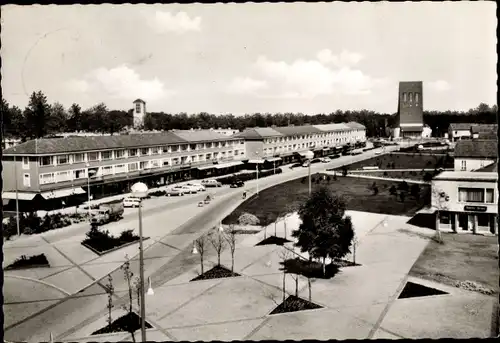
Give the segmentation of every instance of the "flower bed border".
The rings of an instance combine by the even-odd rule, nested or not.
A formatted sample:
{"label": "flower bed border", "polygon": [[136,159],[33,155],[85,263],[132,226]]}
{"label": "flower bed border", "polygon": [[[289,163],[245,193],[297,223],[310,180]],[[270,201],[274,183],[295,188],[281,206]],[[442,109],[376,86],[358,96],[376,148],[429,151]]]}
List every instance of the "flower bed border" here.
{"label": "flower bed border", "polygon": [[[113,252],[120,249],[131,245],[139,242],[140,239],[137,239],[137,240],[123,244],[119,246],[115,247],[111,249],[100,252],[89,245],[87,243],[81,242],[81,246],[82,245],[90,250],[100,256]],[[144,241],[149,239],[151,237],[144,237],[143,240]]]}

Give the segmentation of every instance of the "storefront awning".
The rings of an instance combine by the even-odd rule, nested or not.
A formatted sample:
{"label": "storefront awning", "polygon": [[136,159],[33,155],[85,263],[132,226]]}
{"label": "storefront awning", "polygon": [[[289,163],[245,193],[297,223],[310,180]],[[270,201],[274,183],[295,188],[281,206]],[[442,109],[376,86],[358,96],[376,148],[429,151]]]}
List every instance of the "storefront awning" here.
{"label": "storefront awning", "polygon": [[264,160],[249,160],[248,163],[259,164],[265,163],[264,162]]}
{"label": "storefront awning", "polygon": [[50,199],[61,198],[73,195],[81,194],[85,194],[86,193],[80,186],[76,188],[62,189],[45,192],[41,193],[41,196],[45,199]]}
{"label": "storefront awning", "polygon": [[209,165],[198,167],[196,168],[199,170],[205,170],[215,168],[217,168],[217,165],[215,165],[211,164],[213,165]]}
{"label": "storefront awning", "polygon": [[297,152],[300,156],[305,157],[306,157],[306,153],[304,152]]}
{"label": "storefront awning", "polygon": [[[34,199],[34,197],[38,194],[34,193],[27,193],[17,192],[17,199],[20,200],[30,201]],[[2,197],[3,199],[14,200],[16,199],[16,192],[9,191],[7,192],[2,193]]]}
{"label": "storefront awning", "polygon": [[279,161],[283,159],[279,157],[276,157],[272,158],[266,159],[267,162],[270,162]]}
{"label": "storefront awning", "polygon": [[324,147],[323,150],[326,151],[330,150],[330,147]]}
{"label": "storefront awning", "polygon": [[240,161],[234,161],[232,162],[231,162],[215,165],[215,168],[219,169],[232,167],[236,166],[241,165],[244,163]]}

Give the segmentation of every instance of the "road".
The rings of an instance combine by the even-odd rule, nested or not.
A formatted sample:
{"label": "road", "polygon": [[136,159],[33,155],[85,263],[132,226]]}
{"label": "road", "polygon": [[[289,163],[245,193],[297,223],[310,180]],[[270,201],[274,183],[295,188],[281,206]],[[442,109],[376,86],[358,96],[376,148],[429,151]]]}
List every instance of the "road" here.
{"label": "road", "polygon": [[[232,189],[225,187],[217,190],[217,197],[210,205],[197,215],[190,217],[186,216],[186,221],[181,225],[168,233],[156,243],[145,249],[145,265],[146,277],[151,276],[153,287],[157,287],[181,275],[195,266],[199,263],[198,256],[191,254],[193,240],[214,226],[224,217],[233,211],[242,201],[242,189]],[[17,323],[5,328],[5,338],[14,341],[46,341],[48,336],[51,331],[57,340],[61,340],[76,330],[102,316],[106,311],[106,297],[103,286],[98,282],[44,309]],[[195,206],[204,195],[199,195],[173,199],[162,197],[158,199],[152,199],[144,212],[144,219],[152,219],[161,214],[167,209]],[[247,182],[245,188],[251,193],[255,192],[258,181],[259,190],[307,175],[309,169],[300,167],[293,170],[287,170],[282,173],[261,179]],[[377,149],[355,156],[344,156],[327,164],[312,164],[311,173],[319,172],[327,168],[336,168],[376,156]],[[115,307],[127,301],[128,297],[126,284],[121,270],[118,269],[111,273],[116,291]],[[72,233],[59,230],[44,235],[48,241],[61,241],[76,233],[85,232],[89,227],[72,228]],[[133,213],[127,213],[120,223],[125,224],[130,221],[137,220]],[[131,263],[131,269],[138,272],[138,263],[137,256],[133,256]],[[167,262],[161,258],[151,258],[160,256],[171,256]],[[399,147],[386,147],[386,153]],[[172,256],[172,246],[176,248],[178,252]]]}

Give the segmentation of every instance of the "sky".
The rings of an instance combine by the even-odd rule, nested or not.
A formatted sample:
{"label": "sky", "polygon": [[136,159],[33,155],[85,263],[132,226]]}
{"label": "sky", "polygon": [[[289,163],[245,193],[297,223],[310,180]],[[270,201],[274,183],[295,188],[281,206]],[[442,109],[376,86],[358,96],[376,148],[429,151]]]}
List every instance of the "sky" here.
{"label": "sky", "polygon": [[290,112],[310,114],[366,109],[384,113],[394,113],[397,109],[398,81],[424,81],[423,104],[425,110],[465,110],[476,107],[482,102],[492,105],[496,103],[497,56],[496,49],[496,4],[492,2],[372,2],[331,3],[193,4],[147,5],[1,6],[2,93],[9,104],[25,108],[32,92],[42,90],[50,103],[59,102],[68,108],[73,102],[85,109],[103,101],[111,109],[131,109],[133,100],[140,98],[147,102],[147,110],[152,112],[234,114]]}

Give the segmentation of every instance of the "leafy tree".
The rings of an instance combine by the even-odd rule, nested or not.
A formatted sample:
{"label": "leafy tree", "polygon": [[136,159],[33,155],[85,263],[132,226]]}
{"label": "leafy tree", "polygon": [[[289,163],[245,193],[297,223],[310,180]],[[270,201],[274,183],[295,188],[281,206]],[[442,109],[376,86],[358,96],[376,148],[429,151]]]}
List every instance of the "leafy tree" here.
{"label": "leafy tree", "polygon": [[245,212],[240,215],[238,219],[238,223],[243,226],[252,225],[257,225],[261,222],[260,221],[255,215],[248,213]]}
{"label": "leafy tree", "polygon": [[328,188],[322,187],[313,192],[312,196],[300,207],[299,214],[302,221],[298,230],[295,230],[291,235],[297,239],[296,245],[300,248],[302,252],[307,252],[312,257],[323,258],[323,275],[326,271],[325,259],[329,256],[332,260],[341,258],[351,251],[349,249],[354,233],[351,220],[349,216],[344,216],[346,207],[345,201],[342,198],[335,196]]}
{"label": "leafy tree", "polygon": [[68,116],[65,109],[63,105],[57,102],[50,107],[50,114],[47,119],[46,123],[46,127],[47,133],[53,134],[56,133],[60,133],[66,131],[66,127],[68,122]]}
{"label": "leafy tree", "polygon": [[411,188],[410,189],[410,194],[415,198],[418,200],[420,196],[420,186],[417,184],[412,184]]}
{"label": "leafy tree", "polygon": [[108,315],[107,321],[108,323],[108,327],[110,327],[112,323],[112,308],[114,307],[113,302],[114,288],[113,284],[113,280],[111,274],[108,274],[108,282],[105,286],[105,290],[108,296],[108,305],[107,303]]}
{"label": "leafy tree", "polygon": [[50,115],[51,108],[47,101],[46,96],[40,91],[36,92],[33,92],[31,96],[27,107],[24,112],[25,122],[27,123],[28,135],[33,138],[40,138],[45,136],[47,132],[47,122]]}
{"label": "leafy tree", "polygon": [[214,248],[217,254],[218,262],[218,266],[222,265],[221,264],[221,255],[222,251],[226,248],[226,241],[225,241],[223,233],[219,232],[217,228],[215,228],[209,233],[208,238],[210,242]]}
{"label": "leafy tree", "polygon": [[81,108],[78,104],[74,103],[70,106],[70,107],[68,111],[68,121],[67,126],[69,131],[72,132],[81,131],[82,129],[82,113]]}
{"label": "leafy tree", "polygon": [[206,251],[207,241],[207,239],[205,235],[200,236],[197,240],[195,240],[194,244],[199,254],[200,258],[201,270],[201,274],[205,273],[204,272],[204,255]]}

